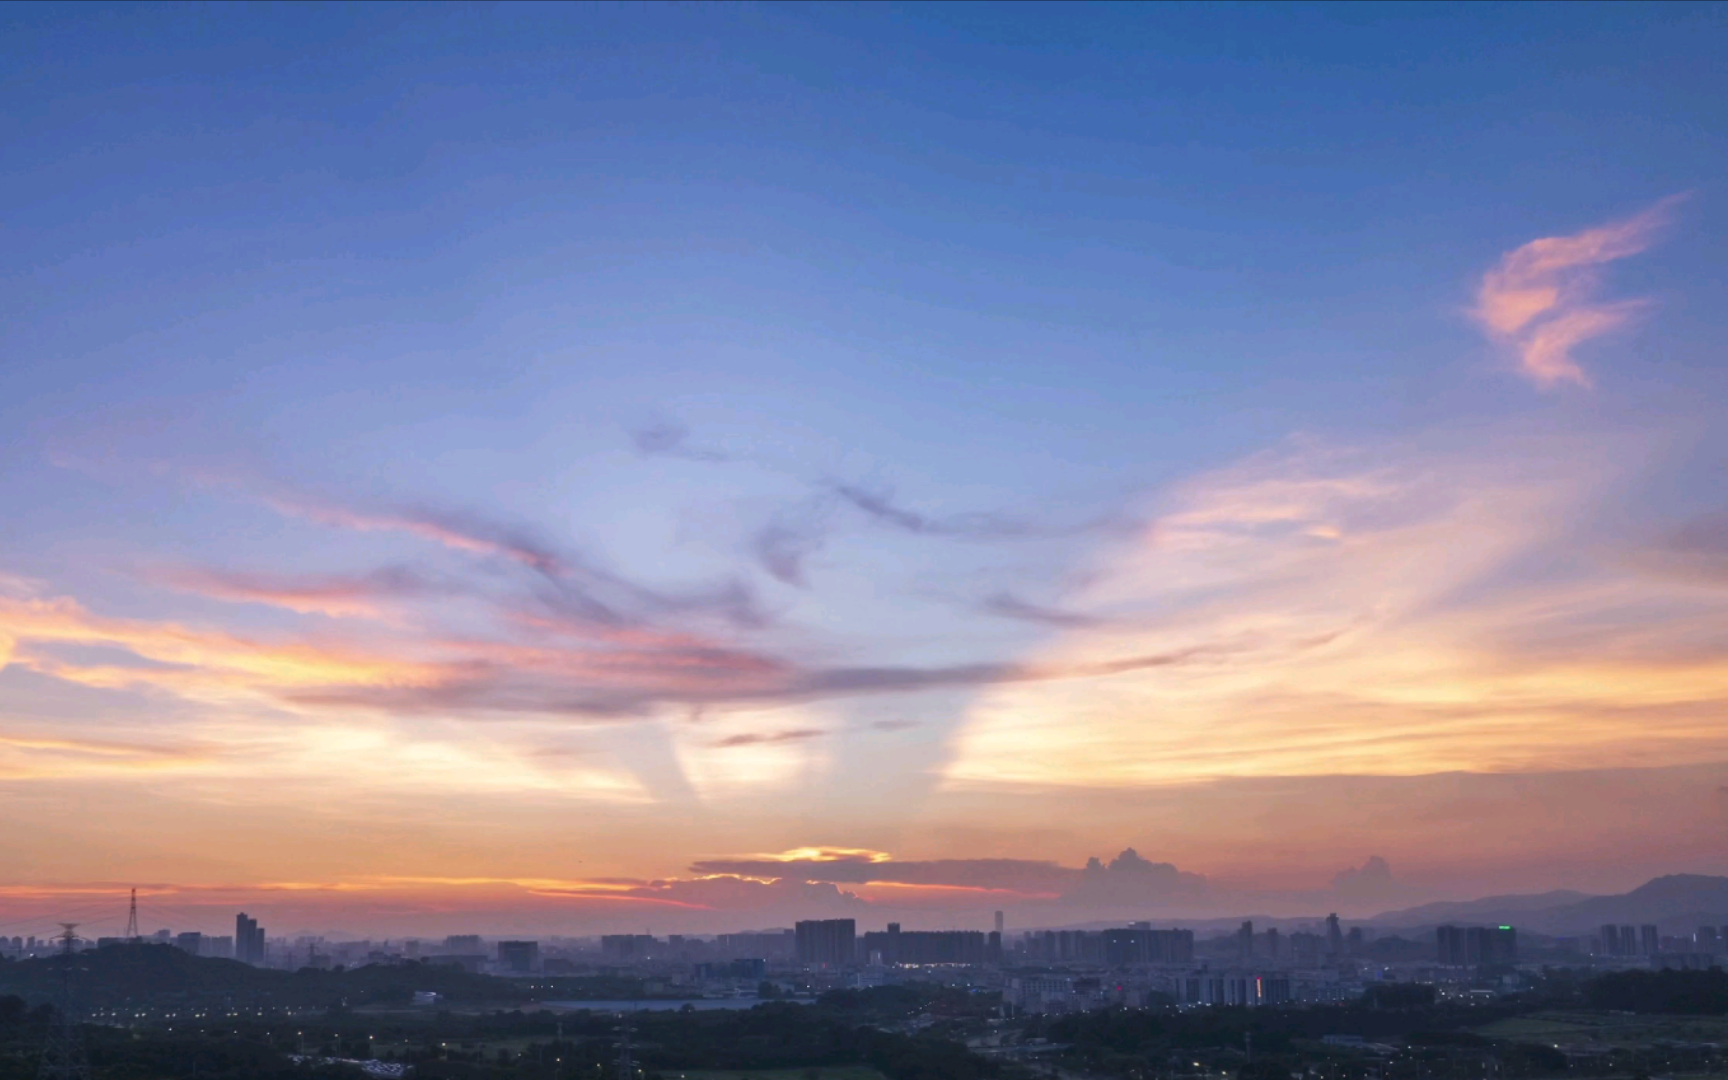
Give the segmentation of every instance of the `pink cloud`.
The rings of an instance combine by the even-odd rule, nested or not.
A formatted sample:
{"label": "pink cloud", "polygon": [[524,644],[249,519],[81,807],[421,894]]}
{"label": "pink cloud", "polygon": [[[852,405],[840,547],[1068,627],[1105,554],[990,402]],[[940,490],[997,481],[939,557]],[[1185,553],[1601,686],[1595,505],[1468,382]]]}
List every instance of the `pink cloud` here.
{"label": "pink cloud", "polygon": [[320,614],[332,617],[378,618],[386,602],[433,591],[411,573],[400,570],[387,570],[361,576],[333,576],[317,578],[227,571],[201,567],[162,567],[145,572],[146,579],[188,592],[223,601],[279,607],[303,614]]}
{"label": "pink cloud", "polygon": [[1589,388],[1593,380],[1571,355],[1575,346],[1624,325],[1646,305],[1642,301],[1599,304],[1593,299],[1600,286],[1598,267],[1646,251],[1671,219],[1673,209],[1684,196],[1672,196],[1627,219],[1568,236],[1538,238],[1508,253],[1482,279],[1473,315],[1491,336],[1513,348],[1518,357],[1520,372],[1544,389],[1567,381]]}
{"label": "pink cloud", "polygon": [[552,576],[563,574],[569,569],[564,560],[533,540],[476,520],[464,520],[459,516],[423,510],[403,511],[364,511],[336,503],[278,491],[261,496],[264,502],[280,513],[304,518],[323,525],[361,532],[402,532],[466,553],[507,559]]}

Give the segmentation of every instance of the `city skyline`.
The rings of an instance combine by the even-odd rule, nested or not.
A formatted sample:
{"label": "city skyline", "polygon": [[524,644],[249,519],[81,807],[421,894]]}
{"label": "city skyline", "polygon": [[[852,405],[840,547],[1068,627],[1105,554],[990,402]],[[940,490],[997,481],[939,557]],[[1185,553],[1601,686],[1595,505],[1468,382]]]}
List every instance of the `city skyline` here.
{"label": "city skyline", "polygon": [[1137,919],[1373,913],[1501,893],[1622,893],[1662,874],[1728,875],[1728,543],[1722,281],[1728,98],[1711,66],[1724,38],[1722,7],[938,7],[13,9],[6,13],[7,225],[0,432],[0,804],[0,924],[103,906],[123,894],[218,925],[244,910],[275,931],[419,926],[550,933],[773,926],[827,914],[934,928]]}

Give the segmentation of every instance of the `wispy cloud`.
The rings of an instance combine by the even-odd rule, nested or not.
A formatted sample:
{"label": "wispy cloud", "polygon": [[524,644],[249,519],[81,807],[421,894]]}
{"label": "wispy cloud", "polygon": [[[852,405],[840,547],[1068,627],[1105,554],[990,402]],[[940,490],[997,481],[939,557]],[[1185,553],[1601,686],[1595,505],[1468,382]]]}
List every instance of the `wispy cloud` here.
{"label": "wispy cloud", "polygon": [[317,577],[246,572],[191,566],[149,568],[143,575],[147,580],[218,600],[273,606],[304,614],[320,614],[333,617],[380,617],[386,602],[449,592],[449,587],[435,587],[416,572],[402,567],[389,567],[361,575]]}
{"label": "wispy cloud", "polygon": [[1034,604],[1008,592],[999,592],[985,599],[980,606],[980,610],[992,615],[1050,626],[1070,628],[1099,626],[1108,621],[1105,617]]}
{"label": "wispy cloud", "polygon": [[717,450],[695,447],[690,444],[691,429],[680,423],[664,417],[652,422],[629,429],[628,433],[638,453],[647,457],[667,457],[693,461],[717,463],[731,461],[731,456]]}
{"label": "wispy cloud", "polygon": [[[811,558],[823,550],[840,525],[836,511],[844,507],[859,512],[872,523],[907,535],[976,542],[1013,542],[1069,539],[1079,537],[1129,537],[1145,527],[1145,522],[1130,514],[1114,511],[1077,520],[986,510],[930,512],[905,504],[886,488],[831,477],[819,480],[798,477],[793,479],[810,490],[808,496],[776,512],[748,538],[749,554],[772,579],[800,588],[809,588],[808,566]],[[736,462],[744,459],[720,451],[692,446],[692,430],[676,421],[663,418],[629,430],[631,440],[640,455],[706,462]]]}
{"label": "wispy cloud", "polygon": [[1071,886],[1079,881],[1082,871],[1049,861],[1018,859],[953,859],[922,861],[897,860],[874,852],[859,857],[794,859],[749,857],[699,860],[689,867],[691,873],[699,875],[733,875],[761,879],[791,878],[797,880],[857,885],[876,883],[1006,889],[1046,890]]}
{"label": "wispy cloud", "polygon": [[[217,466],[150,461],[151,475],[174,477],[204,489],[239,496],[283,515],[329,528],[361,533],[395,533],[491,564],[490,571],[517,567],[529,572],[529,581],[517,583],[533,592],[541,604],[564,618],[611,626],[639,625],[661,617],[715,616],[741,628],[759,628],[771,620],[749,582],[740,576],[681,587],[651,587],[609,568],[603,561],[573,545],[552,541],[534,527],[500,520],[483,513],[422,502],[316,490],[259,472]],[[251,590],[255,602],[270,602],[270,587],[248,590],[236,570],[205,575],[212,590],[223,587],[217,579],[225,573],[235,578],[228,590],[234,599]],[[61,454],[60,465],[106,473],[126,466]],[[331,597],[328,606],[343,606],[342,598]],[[348,613],[359,614],[357,598]],[[301,584],[314,589],[318,584],[309,580]],[[313,597],[304,598],[309,610]]]}
{"label": "wispy cloud", "polygon": [[830,499],[814,498],[780,510],[750,538],[751,553],[769,575],[786,584],[802,588],[809,587],[807,564],[826,544],[831,526]]}
{"label": "wispy cloud", "polygon": [[0,780],[37,780],[64,777],[93,777],[114,778],[184,772],[213,764],[219,756],[216,748],[208,745],[61,737],[23,733],[0,733]]}
{"label": "wispy cloud", "polygon": [[1130,535],[1143,524],[1125,516],[1107,516],[1076,523],[1036,520],[988,511],[968,511],[949,514],[930,514],[915,510],[896,501],[891,493],[841,481],[831,481],[825,486],[842,500],[879,523],[908,534],[976,540],[1028,540],[1060,538],[1096,533]]}
{"label": "wispy cloud", "polygon": [[714,741],[711,745],[718,748],[731,748],[748,746],[771,745],[800,742],[822,737],[829,733],[824,730],[812,728],[800,728],[772,732],[752,733],[742,733],[725,737]]}
{"label": "wispy cloud", "polygon": [[7,596],[25,598],[42,595],[47,589],[46,583],[36,579],[4,572],[0,572],[0,596]]}
{"label": "wispy cloud", "polygon": [[[86,700],[140,700],[175,717],[161,732],[60,734],[66,746],[9,722],[0,770],[8,779],[186,775],[228,799],[265,798],[267,790],[350,789],[382,803],[406,791],[471,795],[480,811],[525,799],[655,805],[665,822],[699,801],[769,818],[790,798],[845,807],[853,774],[904,761],[885,732],[924,724],[914,765],[948,781],[935,794],[889,775],[901,821],[946,805],[963,828],[1046,829],[1057,798],[1305,777],[1304,797],[1337,778],[1717,759],[1728,751],[1718,720],[1728,678],[1717,648],[1728,597],[1695,585],[1728,565],[1722,522],[1704,518],[1664,539],[1660,555],[1685,575],[1594,561],[1572,525],[1637,464],[1622,444],[1502,433],[1445,451],[1417,442],[1349,449],[1299,441],[1172,487],[1153,523],[1064,547],[1059,572],[990,577],[982,612],[1047,628],[1033,652],[996,624],[966,642],[920,636],[918,653],[869,622],[856,637],[828,637],[791,624],[754,632],[749,592],[724,579],[681,592],[629,582],[557,535],[379,499],[294,497],[291,517],[332,529],[389,534],[386,570],[348,574],[183,569],[153,580],[216,598],[347,619],[293,619],[207,605],[140,608],[128,597],[60,597],[38,582],[0,590],[0,653],[14,657],[8,683]],[[1063,532],[1033,516],[949,515],[875,495],[874,511],[821,485],[805,496],[835,518],[917,536],[1007,542]],[[882,890],[1000,889],[1069,895],[1074,868],[813,871],[800,885],[847,873],[862,877],[849,897],[830,890],[808,904],[855,905]],[[749,857],[705,883],[633,882],[619,905],[805,904],[801,893],[764,891]],[[602,906],[603,882],[544,881],[535,894]],[[772,823],[754,834],[763,849],[799,842]],[[363,614],[412,604],[414,618],[361,624]],[[920,857],[958,852],[969,840],[921,840]],[[1158,869],[1120,886],[1136,896],[1173,873]],[[1217,874],[1188,849],[1159,855]],[[317,882],[312,865],[271,871]],[[329,540],[285,521],[283,534]],[[943,555],[963,575],[966,548]],[[840,699],[901,696],[860,706]]]}
{"label": "wispy cloud", "polygon": [[[597,623],[542,610],[499,608],[504,634],[453,633],[445,628],[398,622],[366,623],[363,643],[352,636],[282,630],[253,635],[166,620],[117,618],[96,613],[71,598],[16,599],[0,596],[0,657],[37,674],[92,688],[149,690],[192,701],[286,708],[304,714],[355,708],[397,717],[534,717],[607,721],[656,718],[665,707],[720,706],[737,715],[739,710],[853,697],[1097,677],[1178,665],[1228,663],[1237,645],[1212,642],[1158,653],[1125,653],[1062,663],[999,660],[941,665],[819,666],[685,629]],[[335,580],[189,571],[172,582],[211,595],[329,613],[368,612],[376,594],[420,590],[424,583],[414,575]],[[812,724],[768,724],[713,734],[725,747],[769,746],[812,738],[822,730]]]}
{"label": "wispy cloud", "polygon": [[437,507],[381,504],[374,507],[276,485],[244,483],[223,476],[222,486],[241,490],[282,513],[330,527],[363,532],[399,532],[461,553],[516,564],[535,573],[534,591],[542,603],[567,618],[614,626],[637,624],[665,615],[713,614],[739,627],[756,628],[770,621],[751,585],[736,577],[686,588],[652,588],[603,566],[601,561],[545,539],[530,528],[499,522],[472,512]]}
{"label": "wispy cloud", "polygon": [[[1505,436],[1455,452],[1386,447],[1355,453],[1300,443],[1178,488],[1148,541],[1100,553],[1097,576],[1074,600],[1081,611],[1103,604],[1131,616],[1106,628],[1066,627],[1028,667],[1049,663],[1078,674],[1089,661],[1126,651],[1170,655],[1189,642],[1234,642],[1227,660],[1173,664],[1062,681],[1002,682],[975,697],[948,772],[952,782],[1104,786],[1183,783],[1215,777],[1433,772],[1605,766],[1634,751],[1645,765],[1676,764],[1728,752],[1728,738],[1710,718],[1728,697],[1728,667],[1718,645],[1728,611],[1723,595],[1592,559],[1578,551],[1574,524],[1603,489],[1637,467],[1632,455],[1584,440],[1530,444]],[[1693,546],[1708,549],[1716,531],[1700,526]]]}
{"label": "wispy cloud", "polygon": [[1699,516],[1685,522],[1633,553],[1633,562],[1641,568],[1701,585],[1728,585],[1728,513],[1714,513]]}
{"label": "wispy cloud", "polygon": [[555,578],[567,575],[575,568],[572,562],[524,529],[505,526],[474,515],[451,510],[420,507],[392,508],[362,508],[335,500],[279,488],[253,492],[260,500],[282,513],[311,520],[319,524],[362,532],[401,532],[468,554],[507,559]]}
{"label": "wispy cloud", "polygon": [[[13,600],[0,598],[0,640],[12,641],[12,662],[53,677],[93,687],[151,686],[196,699],[225,700],[251,695],[266,687],[279,692],[328,684],[380,685],[429,684],[447,680],[459,671],[464,662],[416,659],[389,652],[376,643],[367,648],[295,639],[276,640],[247,637],[218,630],[187,627],[173,622],[99,616],[71,599]],[[55,645],[111,646],[123,651],[121,659],[69,657]]]}
{"label": "wispy cloud", "polygon": [[878,720],[870,723],[869,727],[873,730],[889,733],[915,729],[924,725],[916,719],[894,719]]}
{"label": "wispy cloud", "polygon": [[285,687],[282,699],[305,706],[358,707],[403,714],[516,715],[614,720],[631,717],[653,717],[661,705],[771,705],[935,690],[1087,679],[1181,665],[1229,663],[1234,647],[1218,645],[1188,647],[1164,653],[1136,654],[1065,663],[984,662],[938,666],[804,667],[777,657],[715,647],[686,652],[556,649],[469,643],[463,666],[450,662],[438,670],[445,676],[436,680]]}
{"label": "wispy cloud", "polygon": [[[974,542],[1012,542],[1054,540],[1087,536],[1118,537],[1131,535],[1145,525],[1128,515],[1109,514],[1077,522],[1045,521],[991,511],[966,511],[948,514],[925,513],[898,502],[890,492],[832,479],[819,485],[813,495],[776,513],[750,539],[751,552],[761,567],[774,579],[802,588],[809,587],[808,566],[811,558],[823,550],[838,527],[836,509],[849,506],[876,524],[907,535]],[[995,613],[1013,616],[1006,610]]]}
{"label": "wispy cloud", "polygon": [[889,693],[1010,684],[1076,680],[1187,665],[1228,662],[1233,646],[1208,643],[1159,652],[1120,654],[1116,656],[1052,662],[989,662],[928,667],[904,666],[859,667],[815,669],[798,673],[779,691],[779,696],[794,698],[816,698],[875,693]]}
{"label": "wispy cloud", "polygon": [[743,857],[767,864],[779,864],[817,862],[855,862],[880,863],[892,861],[893,857],[891,853],[874,849],[831,846],[822,845],[800,847],[779,852],[758,854]]}
{"label": "wispy cloud", "polygon": [[1569,382],[1588,387],[1593,382],[1571,353],[1577,345],[1620,327],[1648,305],[1643,299],[1601,303],[1595,299],[1600,287],[1601,266],[1643,252],[1653,244],[1683,196],[1667,198],[1632,217],[1568,236],[1539,238],[1508,253],[1480,282],[1474,316],[1491,335],[1509,345],[1517,354],[1521,373],[1543,388]]}
{"label": "wispy cloud", "polygon": [[1121,903],[1142,904],[1202,896],[1209,889],[1206,877],[1142,858],[1130,847],[1108,862],[1094,856],[1081,867],[1064,866],[1054,861],[1016,858],[964,858],[904,861],[875,851],[848,857],[743,857],[698,860],[689,867],[691,873],[704,876],[728,875],[757,880],[789,880],[850,886],[865,900],[903,904],[907,898],[901,890],[917,890],[986,893],[1004,899],[1069,902],[1088,905]]}

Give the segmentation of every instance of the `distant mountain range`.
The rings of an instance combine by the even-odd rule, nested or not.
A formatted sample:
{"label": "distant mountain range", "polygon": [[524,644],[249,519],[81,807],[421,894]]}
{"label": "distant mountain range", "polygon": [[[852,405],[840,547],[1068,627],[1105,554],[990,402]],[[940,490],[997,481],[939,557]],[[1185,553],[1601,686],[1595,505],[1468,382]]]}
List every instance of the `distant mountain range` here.
{"label": "distant mountain range", "polygon": [[1471,901],[1434,903],[1380,914],[1368,921],[1384,927],[1422,929],[1445,923],[1508,924],[1545,934],[1587,934],[1607,923],[1658,926],[1663,934],[1689,934],[1701,925],[1728,926],[1728,877],[1684,874],[1658,877],[1625,894],[1596,897],[1571,891],[1495,896]]}

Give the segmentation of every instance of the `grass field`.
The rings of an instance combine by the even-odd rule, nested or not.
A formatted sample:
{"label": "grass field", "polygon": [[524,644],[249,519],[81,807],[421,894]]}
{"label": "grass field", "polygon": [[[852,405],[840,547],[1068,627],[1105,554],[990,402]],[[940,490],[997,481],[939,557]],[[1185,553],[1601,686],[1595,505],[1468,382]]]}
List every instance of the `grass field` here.
{"label": "grass field", "polygon": [[1682,1042],[1728,1042],[1728,1017],[1690,1016],[1636,1016],[1594,1012],[1551,1011],[1499,1021],[1476,1029],[1478,1033],[1490,1037],[1562,1047],[1639,1047],[1661,1041]]}
{"label": "grass field", "polygon": [[686,1080],[807,1080],[814,1075],[822,1080],[887,1080],[880,1072],[865,1066],[853,1065],[779,1070],[728,1071],[694,1070],[667,1074]]}

